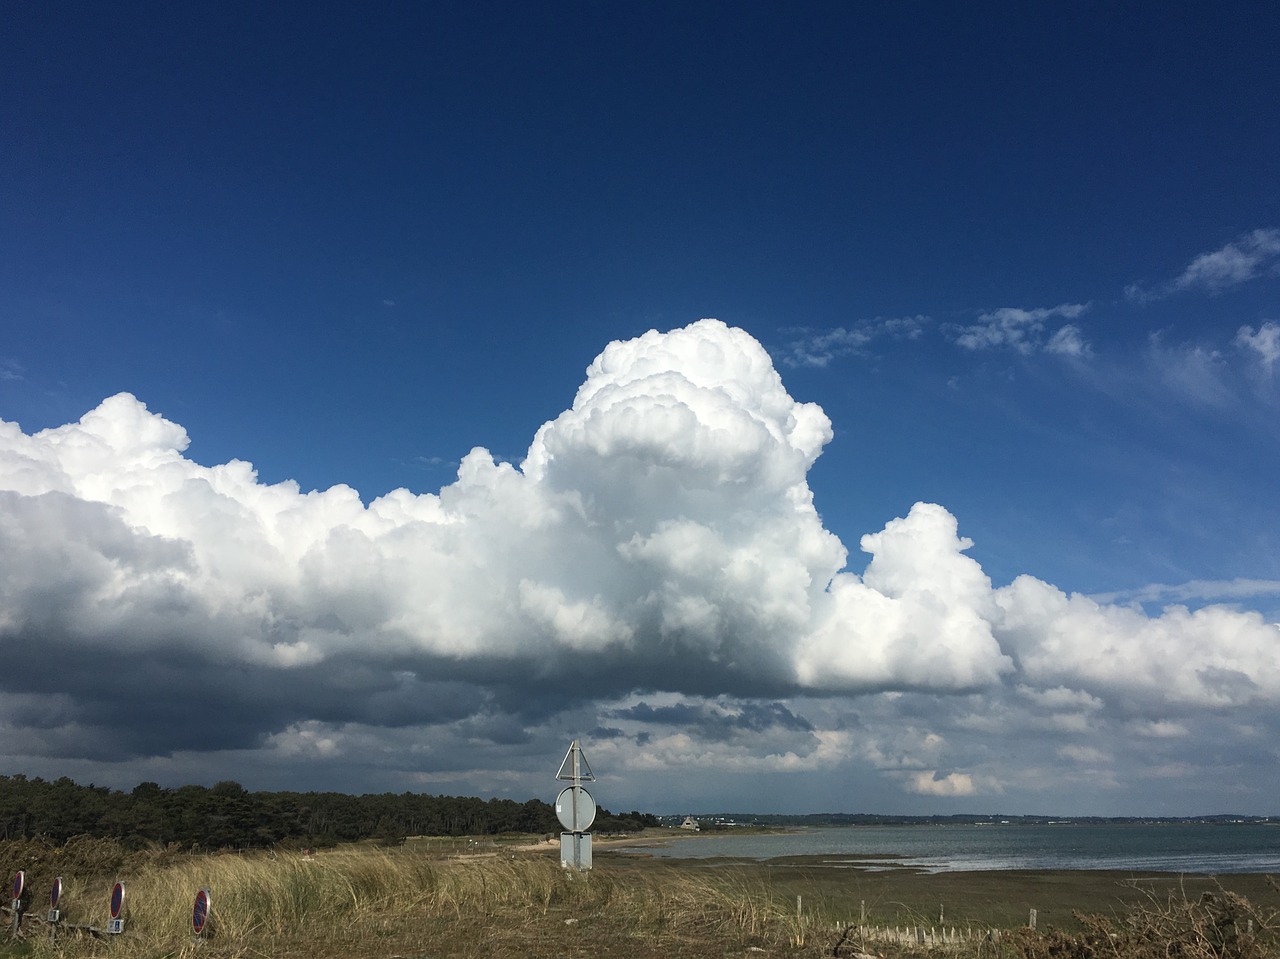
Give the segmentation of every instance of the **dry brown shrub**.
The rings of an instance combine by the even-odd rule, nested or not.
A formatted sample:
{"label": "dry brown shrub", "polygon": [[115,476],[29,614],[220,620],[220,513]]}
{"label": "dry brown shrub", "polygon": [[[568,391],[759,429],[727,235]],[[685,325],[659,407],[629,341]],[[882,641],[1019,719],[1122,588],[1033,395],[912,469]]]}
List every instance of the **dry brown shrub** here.
{"label": "dry brown shrub", "polygon": [[154,843],[130,849],[115,840],[81,835],[59,844],[42,837],[8,840],[0,840],[0,867],[6,880],[12,878],[18,870],[24,871],[32,898],[47,896],[56,877],[64,877],[64,894],[109,897],[111,886],[117,879],[149,869],[166,867],[189,857],[190,853],[176,845],[164,846]]}
{"label": "dry brown shrub", "polygon": [[1117,917],[1095,914],[1075,916],[1081,927],[1079,932],[1018,930],[1006,940],[1024,959],[1168,959],[1265,959],[1279,955],[1277,937],[1280,932],[1274,910],[1261,910],[1240,894],[1220,890],[1205,893],[1197,899],[1175,896],[1162,902],[1150,897],[1147,903]]}

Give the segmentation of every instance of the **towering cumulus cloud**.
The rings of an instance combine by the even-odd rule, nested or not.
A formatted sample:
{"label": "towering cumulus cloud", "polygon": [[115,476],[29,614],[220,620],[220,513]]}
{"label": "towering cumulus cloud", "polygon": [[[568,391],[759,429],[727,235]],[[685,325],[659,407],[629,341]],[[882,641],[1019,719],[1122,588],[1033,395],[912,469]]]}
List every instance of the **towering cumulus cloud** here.
{"label": "towering cumulus cloud", "polygon": [[[29,755],[123,757],[192,748],[176,721],[197,706],[207,718],[208,750],[300,743],[341,728],[391,729],[468,722],[471,741],[502,741],[560,708],[590,708],[619,738],[649,744],[647,763],[672,748],[699,754],[697,730],[656,738],[678,713],[699,717],[708,740],[727,741],[726,724],[777,733],[774,767],[836,764],[856,753],[883,766],[873,732],[857,748],[838,721],[816,726],[776,701],[799,695],[827,705],[904,692],[967,702],[984,695],[1001,709],[1070,713],[1083,719],[1159,723],[1169,702],[1214,709],[1278,702],[1277,630],[1255,615],[1219,608],[1171,609],[1159,618],[1065,594],[1028,576],[994,589],[946,509],[923,503],[860,542],[869,559],[860,575],[846,569],[846,549],[820,522],[805,476],[833,434],[823,410],[791,398],[762,346],[742,331],[705,319],[683,329],[610,344],[592,364],[571,408],[539,429],[519,467],[475,448],[439,495],[397,490],[366,505],[347,487],[304,493],[294,484],[262,485],[247,462],[205,467],[186,459],[187,433],[127,393],[110,397],[76,423],[26,436],[16,424],[0,423],[0,639],[6,660],[2,722],[24,735]],[[943,737],[923,731],[902,767],[906,787],[932,794],[987,781],[969,773],[933,778]]]}

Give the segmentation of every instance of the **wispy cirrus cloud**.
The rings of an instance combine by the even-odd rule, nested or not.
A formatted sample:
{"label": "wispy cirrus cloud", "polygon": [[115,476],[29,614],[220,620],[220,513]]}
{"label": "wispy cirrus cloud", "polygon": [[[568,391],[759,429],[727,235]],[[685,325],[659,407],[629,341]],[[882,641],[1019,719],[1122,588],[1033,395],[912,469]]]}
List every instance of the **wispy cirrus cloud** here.
{"label": "wispy cirrus cloud", "polygon": [[1231,580],[1195,580],[1179,584],[1150,584],[1134,590],[1092,595],[1092,599],[1097,602],[1110,604],[1127,602],[1158,603],[1220,602],[1272,595],[1280,596],[1280,580],[1239,578]]}
{"label": "wispy cirrus cloud", "polygon": [[790,367],[825,367],[836,359],[865,353],[872,343],[881,339],[916,340],[922,337],[931,320],[926,314],[900,317],[877,317],[860,321],[848,327],[839,327],[826,330],[799,328],[791,331],[796,337],[783,345],[780,355],[781,362]]}
{"label": "wispy cirrus cloud", "polygon": [[1280,323],[1273,321],[1262,322],[1256,332],[1251,326],[1241,326],[1233,343],[1239,348],[1255,355],[1269,373],[1280,360]]}
{"label": "wispy cirrus cloud", "polygon": [[[981,313],[977,323],[967,325],[945,324],[940,329],[954,344],[971,351],[1009,349],[1024,355],[1038,353],[1081,358],[1091,356],[1094,351],[1079,325],[1069,322],[1056,325],[1054,319],[1073,320],[1089,309],[1089,304],[1064,303],[1057,306],[1029,309],[1006,307]],[[869,354],[878,340],[912,341],[922,339],[934,321],[927,314],[892,318],[878,317],[858,322],[850,326],[821,330],[801,328],[790,331],[796,335],[778,351],[780,362],[787,367],[825,367],[838,359]]]}
{"label": "wispy cirrus cloud", "polygon": [[1200,343],[1168,343],[1162,331],[1149,334],[1145,358],[1150,373],[1166,392],[1202,407],[1227,408],[1239,401],[1236,378],[1226,356],[1216,347]]}
{"label": "wispy cirrus cloud", "polygon": [[1124,291],[1127,299],[1136,302],[1147,302],[1164,298],[1179,292],[1200,291],[1216,294],[1261,277],[1280,275],[1280,229],[1268,228],[1253,230],[1215,250],[1195,256],[1180,275],[1173,279],[1152,287],[1139,283],[1130,284]]}
{"label": "wispy cirrus cloud", "polygon": [[1092,354],[1092,347],[1083,337],[1081,329],[1073,324],[1067,324],[1057,330],[1049,339],[1045,345],[1044,352],[1060,355],[1081,357]]}
{"label": "wispy cirrus cloud", "polygon": [[1050,321],[1057,319],[1074,320],[1088,309],[1088,304],[1065,303],[1054,307],[1027,309],[1007,307],[981,314],[978,323],[957,328],[954,339],[957,345],[969,350],[1010,349],[1025,355],[1041,352],[1070,356],[1086,356],[1092,352],[1079,327],[1071,323],[1063,324],[1050,332]]}

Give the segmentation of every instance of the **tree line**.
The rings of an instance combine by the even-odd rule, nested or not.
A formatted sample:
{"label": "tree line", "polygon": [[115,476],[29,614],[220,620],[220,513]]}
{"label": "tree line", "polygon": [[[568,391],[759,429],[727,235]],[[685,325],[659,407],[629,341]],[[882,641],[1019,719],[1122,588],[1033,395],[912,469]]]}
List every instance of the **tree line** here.
{"label": "tree line", "polygon": [[[321,846],[372,839],[394,844],[409,836],[475,836],[508,833],[557,834],[562,828],[551,805],[535,798],[522,803],[507,799],[441,796],[414,793],[353,795],[335,792],[253,792],[233,781],[166,788],[152,782],[141,782],[129,792],[76,783],[66,776],[53,781],[20,775],[0,776],[0,839],[46,837],[58,843],[79,835],[116,839],[124,843],[176,843],[207,848],[250,848],[276,845]],[[637,811],[616,815],[600,808],[592,832],[633,832],[659,823],[657,817]]]}

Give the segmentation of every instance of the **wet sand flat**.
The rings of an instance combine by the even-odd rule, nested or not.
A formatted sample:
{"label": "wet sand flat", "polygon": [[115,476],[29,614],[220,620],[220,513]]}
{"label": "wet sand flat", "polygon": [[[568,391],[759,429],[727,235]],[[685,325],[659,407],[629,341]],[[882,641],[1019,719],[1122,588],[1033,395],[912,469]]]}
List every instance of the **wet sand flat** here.
{"label": "wet sand flat", "polygon": [[1073,928],[1075,913],[1118,914],[1135,905],[1163,904],[1172,898],[1198,899],[1201,895],[1232,891],[1269,910],[1280,908],[1280,892],[1270,877],[1256,874],[1205,875],[1097,870],[1002,870],[930,872],[887,864],[887,857],[786,856],[768,860],[740,859],[663,859],[643,857],[616,845],[596,852],[596,868],[611,870],[669,870],[676,875],[704,871],[735,874],[741,882],[765,884],[774,894],[791,900],[799,895],[803,912],[823,916],[834,922],[864,920],[872,925],[933,924],[1011,927],[1027,924],[1032,908],[1036,910],[1038,927]]}

